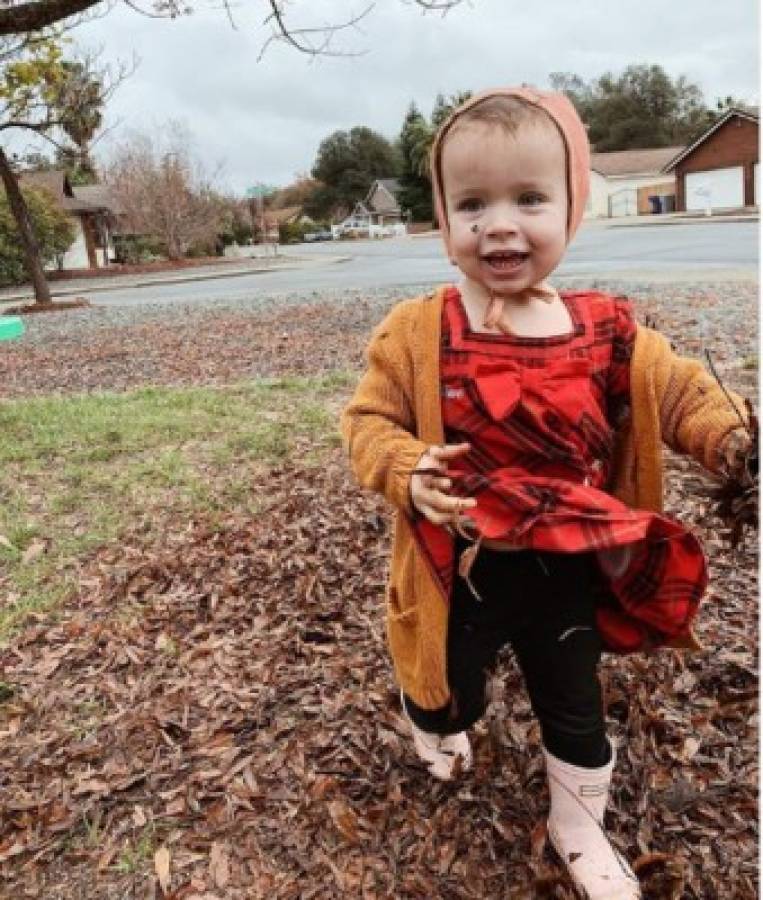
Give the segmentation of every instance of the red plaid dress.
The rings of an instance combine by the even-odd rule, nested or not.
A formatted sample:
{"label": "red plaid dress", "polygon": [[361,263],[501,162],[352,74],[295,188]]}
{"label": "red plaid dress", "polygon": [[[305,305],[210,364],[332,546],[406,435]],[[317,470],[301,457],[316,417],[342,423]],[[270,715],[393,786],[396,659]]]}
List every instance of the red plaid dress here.
{"label": "red plaid dress", "polygon": [[[441,384],[443,419],[447,443],[470,442],[471,452],[448,466],[456,494],[477,498],[477,507],[467,512],[480,536],[509,542],[516,547],[557,552],[609,551],[629,546],[621,566],[615,572],[610,551],[596,554],[601,577],[598,592],[598,624],[607,649],[623,653],[654,647],[687,633],[707,583],[706,561],[698,540],[677,522],[648,511],[631,509],[605,491],[611,474],[614,428],[628,414],[630,358],[636,331],[630,302],[596,293],[563,293],[573,324],[571,334],[541,338],[481,334],[472,332],[457,288],[448,290],[443,307],[441,354]],[[414,523],[415,532],[445,597],[450,597],[453,577],[453,541],[443,529],[418,516]]]}

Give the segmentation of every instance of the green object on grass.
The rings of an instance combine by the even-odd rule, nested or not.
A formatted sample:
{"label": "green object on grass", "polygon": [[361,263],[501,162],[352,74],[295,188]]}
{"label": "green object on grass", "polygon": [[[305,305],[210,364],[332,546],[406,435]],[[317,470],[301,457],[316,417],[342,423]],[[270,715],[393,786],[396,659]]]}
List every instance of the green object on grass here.
{"label": "green object on grass", "polygon": [[12,339],[21,336],[24,332],[24,326],[21,317],[0,316],[0,341]]}

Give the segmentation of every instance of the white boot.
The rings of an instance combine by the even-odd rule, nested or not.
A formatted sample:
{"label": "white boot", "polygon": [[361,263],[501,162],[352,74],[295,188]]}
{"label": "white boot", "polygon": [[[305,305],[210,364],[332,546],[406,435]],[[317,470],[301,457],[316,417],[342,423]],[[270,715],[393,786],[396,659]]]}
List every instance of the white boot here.
{"label": "white boot", "polygon": [[401,690],[401,704],[403,712],[411,727],[414,746],[419,757],[428,767],[430,774],[441,780],[449,780],[453,778],[459,764],[457,761],[460,757],[460,771],[471,769],[473,758],[469,739],[465,731],[450,735],[441,735],[424,731],[417,727],[408,714],[405,705],[404,696]]}
{"label": "white boot", "polygon": [[594,769],[581,768],[559,760],[544,748],[551,801],[551,807],[548,822],[548,834],[552,845],[563,861],[576,886],[588,900],[636,900],[642,896],[637,878],[620,854],[612,847],[603,830],[604,815],[615,758],[614,747],[611,761],[605,766]]}

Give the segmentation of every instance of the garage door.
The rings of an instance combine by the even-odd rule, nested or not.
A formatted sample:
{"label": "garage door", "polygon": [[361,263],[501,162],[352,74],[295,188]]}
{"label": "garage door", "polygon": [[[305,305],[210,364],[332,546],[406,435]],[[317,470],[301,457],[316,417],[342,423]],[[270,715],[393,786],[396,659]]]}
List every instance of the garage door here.
{"label": "garage door", "polygon": [[609,201],[609,215],[612,217],[619,217],[637,215],[638,211],[638,203],[637,190],[635,187],[619,189],[610,194]]}
{"label": "garage door", "polygon": [[744,206],[744,173],[743,166],[697,172],[687,173],[685,181],[686,193],[686,211],[710,208],[738,208]]}

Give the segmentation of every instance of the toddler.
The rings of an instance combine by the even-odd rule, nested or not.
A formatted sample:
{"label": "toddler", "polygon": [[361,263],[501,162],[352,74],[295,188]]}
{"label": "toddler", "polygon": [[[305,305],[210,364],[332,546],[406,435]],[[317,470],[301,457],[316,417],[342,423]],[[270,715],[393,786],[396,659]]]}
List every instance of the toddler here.
{"label": "toddler", "polygon": [[662,646],[696,647],[690,626],[707,581],[706,560],[695,536],[662,514],[661,442],[691,455],[711,471],[729,470],[749,440],[736,413],[700,363],[676,356],[664,336],[636,324],[630,302],[596,292],[557,292],[546,279],[558,265],[583,216],[588,191],[589,147],[584,127],[566,96],[525,88],[484,91],[458,108],[438,132],[431,152],[432,184],[446,251],[462,275],[458,283],[396,306],[374,333],[368,351],[368,367],[342,417],[342,432],[360,484],[382,493],[397,509],[388,588],[388,640],[416,750],[433,775],[447,780],[473,763],[467,731],[485,712],[485,678],[502,645],[511,644],[541,730],[550,793],[549,838],[578,888],[593,900],[641,897],[633,872],[601,830],[615,756],[606,732],[597,667],[603,650],[626,653]]}

